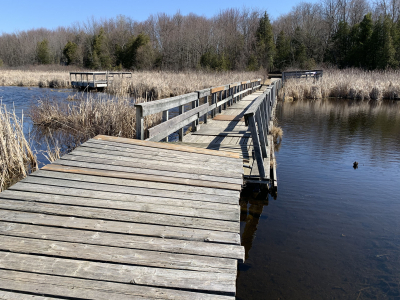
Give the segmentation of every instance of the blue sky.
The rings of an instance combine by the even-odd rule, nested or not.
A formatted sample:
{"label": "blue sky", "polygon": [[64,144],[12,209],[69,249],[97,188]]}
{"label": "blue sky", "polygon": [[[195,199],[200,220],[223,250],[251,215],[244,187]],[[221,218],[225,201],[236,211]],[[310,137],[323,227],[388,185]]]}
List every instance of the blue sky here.
{"label": "blue sky", "polygon": [[52,29],[62,26],[68,26],[77,21],[85,21],[93,16],[96,18],[111,18],[121,14],[128,16],[135,20],[140,21],[147,19],[148,15],[164,12],[168,14],[173,14],[179,10],[185,15],[191,12],[209,17],[213,16],[221,10],[228,8],[258,8],[266,11],[270,14],[271,18],[276,18],[281,14],[289,12],[294,5],[300,2],[300,0],[282,0],[278,1],[246,0],[206,0],[198,1],[184,0],[174,1],[146,0],[134,1],[136,0],[79,0],[69,0],[65,1],[51,0],[0,0],[0,33],[8,33],[42,27]]}

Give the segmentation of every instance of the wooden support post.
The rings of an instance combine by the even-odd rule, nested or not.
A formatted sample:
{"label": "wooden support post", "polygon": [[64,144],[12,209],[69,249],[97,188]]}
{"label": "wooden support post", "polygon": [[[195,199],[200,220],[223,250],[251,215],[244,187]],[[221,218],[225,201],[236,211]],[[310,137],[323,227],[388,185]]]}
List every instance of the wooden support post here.
{"label": "wooden support post", "polygon": [[264,131],[263,126],[264,122],[267,122],[267,120],[262,117],[260,109],[258,109],[255,115],[255,119],[257,124],[259,138],[260,140],[260,146],[263,158],[267,158],[267,150],[266,145],[267,145],[265,132]]}
{"label": "wooden support post", "polygon": [[136,108],[136,139],[144,140],[144,120],[142,111],[142,107],[138,106]]}
{"label": "wooden support post", "polygon": [[[223,91],[219,91],[221,92],[218,92],[218,101],[221,101],[222,99],[222,95]],[[222,112],[222,106],[221,104],[218,108],[218,113],[221,114]]]}
{"label": "wooden support post", "polygon": [[[213,105],[217,103],[216,102],[217,93],[212,93],[211,98],[212,96],[211,100],[211,104]],[[216,108],[215,108],[211,110],[211,117],[214,118],[216,114]]]}
{"label": "wooden support post", "polygon": [[[184,128],[180,128],[182,129],[179,129],[179,141],[182,141],[183,140],[184,132]],[[184,112],[184,105],[180,105],[179,108],[179,114],[185,113]]]}
{"label": "wooden support post", "polygon": [[[224,99],[225,99],[229,96],[227,96],[228,94],[227,90],[223,90],[225,91],[221,92],[221,96],[223,92],[224,95]],[[225,102],[223,106],[224,106],[223,109],[226,110],[227,106],[227,102]]]}
{"label": "wooden support post", "polygon": [[[163,118],[162,122],[164,122],[168,121],[169,117],[169,111],[167,110],[165,111],[163,111],[163,115],[162,118]],[[169,141],[169,137],[167,135],[165,138],[165,142],[168,142]]]}
{"label": "wooden support post", "polygon": [[[198,130],[199,120],[198,118],[197,120],[192,122],[192,132],[194,132]],[[192,102],[192,109],[193,109],[199,106],[199,99],[198,99]]]}
{"label": "wooden support post", "polygon": [[[208,113],[204,114],[204,124],[207,124],[208,117]],[[205,98],[205,103],[203,104],[208,103],[208,96],[203,97]]]}
{"label": "wooden support post", "polygon": [[255,118],[254,115],[253,115],[248,118],[250,131],[251,131],[253,144],[254,148],[255,156],[257,163],[259,171],[260,176],[263,180],[265,177],[265,171],[263,159],[260,147],[260,143],[255,122]]}

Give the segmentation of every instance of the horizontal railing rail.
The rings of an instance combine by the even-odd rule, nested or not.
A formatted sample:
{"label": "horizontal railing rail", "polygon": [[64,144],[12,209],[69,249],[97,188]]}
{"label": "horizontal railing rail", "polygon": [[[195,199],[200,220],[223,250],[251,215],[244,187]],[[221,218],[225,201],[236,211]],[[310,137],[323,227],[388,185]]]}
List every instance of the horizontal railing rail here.
{"label": "horizontal railing rail", "polygon": [[[73,87],[83,87],[87,86],[96,87],[96,84],[103,84],[105,88],[109,83],[113,81],[113,80],[116,75],[124,77],[131,78],[133,73],[129,72],[119,72],[99,71],[95,71],[91,72],[70,72],[70,82]],[[73,78],[71,78],[74,77],[74,81]],[[97,75],[97,80],[96,78]]]}
{"label": "horizontal railing rail", "polygon": [[303,71],[293,71],[283,72],[282,75],[282,80],[284,83],[287,79],[292,78],[299,78],[303,77],[308,78],[308,77],[313,78],[317,80],[323,76],[323,70],[307,70]]}
{"label": "horizontal railing rail", "polygon": [[[218,113],[220,113],[229,106],[238,101],[248,94],[261,87],[261,79],[257,79],[209,88],[186,94],[154,101],[139,103],[135,104],[136,110],[136,138],[144,140],[159,141],[165,139],[168,141],[168,136],[173,133],[178,131],[180,141],[182,141],[185,126],[188,126],[191,122],[192,131],[198,130],[201,118],[205,124],[210,113],[212,118]],[[154,127],[145,130],[145,117],[156,114],[162,112],[162,122]],[[169,109],[178,109],[178,116],[169,119]],[[185,112],[185,107],[191,104],[191,108]]]}
{"label": "horizontal railing rail", "polygon": [[282,79],[277,79],[271,83],[271,85],[265,90],[263,94],[259,96],[247,110],[244,115],[246,124],[250,130],[253,143],[254,155],[257,163],[259,174],[261,179],[265,179],[267,173],[264,161],[268,156],[268,135],[271,130],[270,125],[270,121],[272,121],[272,110],[275,104],[277,98],[277,94],[282,85]]}

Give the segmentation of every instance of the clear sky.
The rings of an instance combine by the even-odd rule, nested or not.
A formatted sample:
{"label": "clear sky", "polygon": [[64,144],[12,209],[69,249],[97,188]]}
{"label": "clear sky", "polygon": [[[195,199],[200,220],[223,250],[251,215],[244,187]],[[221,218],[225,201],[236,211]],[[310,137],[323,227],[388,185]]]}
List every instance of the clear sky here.
{"label": "clear sky", "polygon": [[277,1],[265,0],[202,0],[198,1],[188,0],[169,1],[153,0],[80,0],[69,0],[65,1],[53,0],[0,0],[0,34],[26,30],[43,27],[49,29],[54,29],[60,26],[68,26],[75,22],[85,21],[93,16],[96,18],[112,18],[118,15],[125,15],[130,17],[134,20],[141,21],[147,19],[149,15],[164,12],[171,15],[175,13],[179,10],[184,15],[192,12],[199,15],[210,17],[227,8],[241,8],[245,7],[266,10],[273,19],[284,13],[289,12],[293,6],[302,1],[300,0],[281,0]]}

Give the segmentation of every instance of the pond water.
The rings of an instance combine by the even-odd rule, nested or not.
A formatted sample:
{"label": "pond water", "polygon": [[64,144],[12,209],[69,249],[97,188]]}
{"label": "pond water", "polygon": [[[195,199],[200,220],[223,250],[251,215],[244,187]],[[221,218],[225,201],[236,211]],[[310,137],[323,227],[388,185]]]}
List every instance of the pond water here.
{"label": "pond water", "polygon": [[29,116],[29,110],[32,105],[37,105],[39,99],[53,99],[62,101],[68,98],[68,96],[76,94],[76,90],[70,89],[55,89],[32,87],[8,87],[0,86],[0,102],[6,105],[8,112],[15,108],[16,115],[20,118],[23,116],[25,136],[30,143],[32,148],[37,156],[37,157],[41,167],[48,162],[47,158],[44,156],[42,151],[48,149],[44,142],[35,136],[33,124]]}
{"label": "pond water", "polygon": [[[279,103],[277,109],[278,122],[284,133],[283,141],[276,153],[277,158],[278,194],[276,200],[271,197],[258,200],[252,195],[243,195],[241,201],[241,224],[242,242],[246,249],[247,260],[239,265],[238,288],[237,299],[400,299],[400,103],[391,102],[377,103],[355,102],[343,100],[322,100]],[[354,161],[358,161],[358,169],[353,168]]]}

